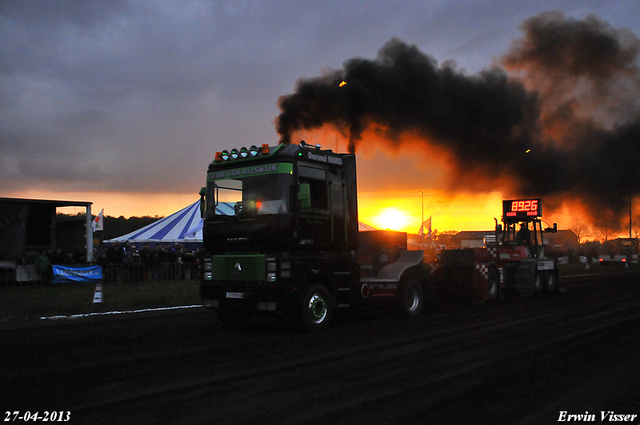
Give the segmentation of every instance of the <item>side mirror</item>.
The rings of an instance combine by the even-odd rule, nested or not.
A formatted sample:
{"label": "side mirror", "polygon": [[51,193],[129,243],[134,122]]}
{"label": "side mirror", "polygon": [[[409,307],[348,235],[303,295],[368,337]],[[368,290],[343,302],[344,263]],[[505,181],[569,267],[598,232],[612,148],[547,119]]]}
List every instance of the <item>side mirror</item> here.
{"label": "side mirror", "polygon": [[309,183],[300,183],[297,198],[300,205],[300,209],[307,209],[311,208],[311,198],[310,187]]}
{"label": "side mirror", "polygon": [[200,208],[201,218],[205,218],[206,203],[205,201],[206,187],[202,187],[199,192],[200,198]]}
{"label": "side mirror", "polygon": [[498,233],[502,233],[503,229],[502,228],[502,224],[499,224],[496,226],[496,230]]}

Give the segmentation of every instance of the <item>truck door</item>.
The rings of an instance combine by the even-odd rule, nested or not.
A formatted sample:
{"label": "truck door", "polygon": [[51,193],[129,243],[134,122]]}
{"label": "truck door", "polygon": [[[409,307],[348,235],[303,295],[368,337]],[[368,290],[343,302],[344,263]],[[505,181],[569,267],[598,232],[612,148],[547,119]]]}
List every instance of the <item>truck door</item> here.
{"label": "truck door", "polygon": [[303,245],[320,246],[331,243],[332,235],[331,227],[330,196],[329,185],[327,179],[327,171],[317,166],[303,164],[299,164],[298,170],[299,184],[309,184],[310,200],[310,208],[300,209],[300,224],[299,229],[301,242]]}

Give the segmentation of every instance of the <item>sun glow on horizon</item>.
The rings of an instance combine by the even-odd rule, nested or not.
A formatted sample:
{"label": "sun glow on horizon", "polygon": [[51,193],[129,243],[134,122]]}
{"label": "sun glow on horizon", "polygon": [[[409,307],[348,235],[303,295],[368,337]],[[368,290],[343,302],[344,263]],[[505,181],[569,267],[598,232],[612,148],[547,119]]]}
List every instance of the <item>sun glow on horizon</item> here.
{"label": "sun glow on horizon", "polygon": [[494,218],[501,218],[502,196],[498,191],[486,194],[473,194],[465,193],[453,194],[438,190],[424,191],[424,204],[420,192],[405,191],[361,192],[358,199],[359,221],[366,224],[382,230],[390,229],[415,234],[419,231],[422,218],[422,207],[424,206],[424,220],[432,219],[432,230],[444,231],[455,230],[483,230],[492,229],[495,224]]}
{"label": "sun glow on horizon", "polygon": [[399,231],[407,227],[412,218],[396,207],[388,207],[381,211],[379,215],[372,217],[370,225],[378,229],[387,230],[387,229]]}

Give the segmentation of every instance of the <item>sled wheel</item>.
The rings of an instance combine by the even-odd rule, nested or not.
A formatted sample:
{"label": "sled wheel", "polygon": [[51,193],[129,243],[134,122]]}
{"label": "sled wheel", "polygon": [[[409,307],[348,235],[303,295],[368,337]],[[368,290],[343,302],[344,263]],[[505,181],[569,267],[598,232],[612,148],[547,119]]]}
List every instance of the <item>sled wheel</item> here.
{"label": "sled wheel", "polygon": [[543,276],[542,273],[537,272],[539,273],[536,273],[534,279],[533,292],[534,294],[538,294],[542,291],[544,284]]}
{"label": "sled wheel", "polygon": [[417,280],[410,280],[405,283],[401,284],[401,287],[398,301],[399,301],[402,314],[407,317],[415,317],[421,314],[424,306],[424,297],[422,288],[420,284]]}
{"label": "sled wheel", "polygon": [[488,277],[488,292],[490,301],[495,301],[499,296],[500,291],[498,274],[495,268],[490,267]]}
{"label": "sled wheel", "polygon": [[558,279],[557,274],[555,268],[554,270],[548,271],[546,277],[545,284],[545,288],[547,292],[553,292],[557,290],[558,283]]}

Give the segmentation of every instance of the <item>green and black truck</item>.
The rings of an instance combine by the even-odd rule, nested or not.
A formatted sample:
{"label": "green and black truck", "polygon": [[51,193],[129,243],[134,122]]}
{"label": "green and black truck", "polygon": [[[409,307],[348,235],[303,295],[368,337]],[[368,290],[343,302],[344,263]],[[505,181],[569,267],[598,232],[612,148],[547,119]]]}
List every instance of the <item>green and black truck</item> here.
{"label": "green and black truck", "polygon": [[233,325],[248,321],[253,315],[278,314],[298,320],[310,330],[317,332],[327,327],[337,309],[382,305],[389,306],[410,317],[419,315],[423,309],[427,271],[423,264],[423,251],[408,251],[406,233],[387,231],[359,232],[357,197],[356,158],[354,154],[339,154],[302,141],[298,144],[270,146],[266,144],[218,152],[208,168],[206,186],[200,190],[205,254],[202,265],[201,294],[203,305],[214,310],[222,324]]}

